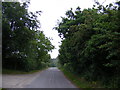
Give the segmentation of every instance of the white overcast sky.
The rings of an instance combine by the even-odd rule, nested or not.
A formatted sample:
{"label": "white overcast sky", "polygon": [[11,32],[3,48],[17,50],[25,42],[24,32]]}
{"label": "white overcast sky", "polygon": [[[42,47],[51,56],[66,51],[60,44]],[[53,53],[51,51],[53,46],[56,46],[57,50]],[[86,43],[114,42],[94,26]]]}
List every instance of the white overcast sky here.
{"label": "white overcast sky", "polygon": [[[57,23],[57,20],[61,20],[60,16],[61,18],[61,16],[65,16],[65,12],[68,10],[70,10],[70,8],[73,8],[74,11],[78,6],[83,10],[85,8],[89,8],[93,6],[94,2],[94,0],[30,0],[30,4],[31,3],[29,7],[29,11],[35,12],[36,11],[42,11],[41,16],[39,16],[38,20],[40,20],[41,26],[41,30],[43,30],[45,35],[47,36],[45,37],[49,37],[54,39],[50,41],[52,42],[51,43],[55,46],[56,49],[55,49],[50,53],[52,58],[56,58],[58,56],[59,52],[58,53],[60,43],[59,43],[61,40],[58,35],[58,33],[55,29],[54,31],[53,29]],[[115,2],[117,0],[96,0],[99,1],[101,3],[105,1],[107,1],[104,4]]]}

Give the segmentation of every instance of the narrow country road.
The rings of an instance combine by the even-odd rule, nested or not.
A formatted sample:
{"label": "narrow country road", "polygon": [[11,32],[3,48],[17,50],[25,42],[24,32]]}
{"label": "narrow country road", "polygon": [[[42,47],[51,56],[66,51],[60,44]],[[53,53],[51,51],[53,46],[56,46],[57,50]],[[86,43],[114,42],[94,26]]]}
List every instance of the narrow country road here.
{"label": "narrow country road", "polygon": [[50,68],[48,68],[48,69],[41,72],[35,73],[37,74],[25,75],[17,75],[19,76],[15,75],[16,76],[3,75],[3,87],[6,88],[76,88],[63,74],[58,68],[54,67]]}

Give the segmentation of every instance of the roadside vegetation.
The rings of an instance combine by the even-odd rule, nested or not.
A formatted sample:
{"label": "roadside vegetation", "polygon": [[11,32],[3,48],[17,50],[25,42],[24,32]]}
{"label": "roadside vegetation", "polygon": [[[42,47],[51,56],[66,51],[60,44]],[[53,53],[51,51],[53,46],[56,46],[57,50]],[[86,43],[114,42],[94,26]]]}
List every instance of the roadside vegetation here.
{"label": "roadside vegetation", "polygon": [[39,70],[35,70],[27,71],[28,72],[21,70],[16,70],[8,69],[4,69],[2,70],[2,74],[9,74],[13,75],[16,74],[14,75],[21,74],[31,74],[42,71],[43,70],[47,69],[48,68],[44,68]]}
{"label": "roadside vegetation", "polygon": [[[48,67],[50,63],[50,58],[51,60],[50,54],[48,54],[54,47],[51,43],[49,38],[48,38],[44,35],[43,31],[40,30],[40,23],[37,19],[37,18],[41,13],[41,11],[32,12],[28,12],[28,9],[30,2],[21,3],[17,2],[3,2],[2,5],[2,39],[3,43],[2,48],[2,57],[3,73],[8,72],[13,73],[13,71],[17,73],[20,73],[20,71],[26,72],[34,71],[35,70],[39,70]],[[16,71],[18,70],[19,72]]]}
{"label": "roadside vegetation", "polygon": [[[105,88],[102,85],[101,86],[99,82],[95,82],[95,81],[87,81],[87,80],[86,81],[85,78],[79,75],[76,74],[74,73],[72,73],[62,68],[59,68],[64,74],[74,85],[77,86],[78,88]],[[87,89],[84,89],[87,90]],[[89,89],[88,89],[89,90]]]}
{"label": "roadside vegetation", "polygon": [[[66,17],[62,17],[62,21],[58,21],[58,26],[54,28],[58,31],[60,37],[62,38],[62,44],[60,47],[59,54],[58,59],[59,57],[59,66],[65,70],[66,75],[72,79],[74,81],[75,78],[75,83],[78,83],[78,86],[83,87],[92,87],[88,85],[90,84],[89,83],[85,83],[88,84],[84,86],[84,84],[80,82],[85,81],[97,83],[98,81],[103,87],[108,88],[120,88],[120,1],[119,1],[114,4],[110,3],[110,4],[105,6],[101,5],[98,1],[94,6],[93,4],[93,8],[83,9],[82,11],[80,7],[77,7],[75,11],[72,8],[66,12]],[[74,76],[75,73],[78,77]],[[79,80],[79,75],[82,79],[80,78]]]}

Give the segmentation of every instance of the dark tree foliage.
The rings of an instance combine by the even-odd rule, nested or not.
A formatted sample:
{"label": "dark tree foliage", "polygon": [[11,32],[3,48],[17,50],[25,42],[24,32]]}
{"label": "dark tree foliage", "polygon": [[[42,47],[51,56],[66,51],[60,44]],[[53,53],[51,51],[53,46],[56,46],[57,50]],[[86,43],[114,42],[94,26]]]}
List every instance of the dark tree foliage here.
{"label": "dark tree foliage", "polygon": [[120,38],[120,1],[115,4],[116,5],[111,4],[104,6],[103,6],[98,3],[91,8],[85,9],[83,11],[78,7],[74,12],[72,9],[66,12],[66,17],[62,17],[62,20],[55,29],[57,30],[60,36],[63,40],[62,41],[62,45],[60,46],[59,55],[59,62],[63,68],[69,70],[69,71],[77,73],[83,76],[86,80],[95,81],[101,81],[103,85],[107,86],[108,87],[120,87]]}
{"label": "dark tree foliage", "polygon": [[3,68],[11,69],[22,70],[28,71],[36,69],[40,69],[44,67],[48,66],[50,57],[51,56],[47,53],[50,51],[54,48],[53,44],[52,46],[50,40],[46,37],[45,36],[42,31],[38,30],[36,30],[40,28],[40,24],[38,20],[37,19],[37,15],[42,11],[38,11],[34,13],[32,12],[28,13],[27,9],[29,4],[29,2],[24,3],[14,2],[5,2],[3,3],[2,4],[2,30],[3,34],[2,36],[3,42],[2,49],[3,53],[2,57],[3,61]]}

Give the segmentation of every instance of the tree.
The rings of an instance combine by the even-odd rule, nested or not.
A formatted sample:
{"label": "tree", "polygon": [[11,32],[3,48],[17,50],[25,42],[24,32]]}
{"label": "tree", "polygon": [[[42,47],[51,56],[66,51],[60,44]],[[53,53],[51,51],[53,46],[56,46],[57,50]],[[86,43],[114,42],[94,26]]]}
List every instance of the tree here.
{"label": "tree", "polygon": [[119,64],[120,66],[120,61],[119,63],[120,58],[119,53],[120,55],[120,37],[119,39],[120,35],[119,28],[120,30],[119,23],[120,19],[119,18],[120,13],[119,12],[120,2],[115,2],[118,6],[111,4],[104,6],[100,5],[99,3],[91,9],[92,8],[84,9],[82,12],[79,7],[73,13],[72,9],[66,12],[66,17],[62,17],[62,22],[59,22],[57,27],[56,28],[56,29],[61,37],[62,39],[63,37],[62,45],[60,46],[59,55],[59,62],[63,68],[69,70],[69,71],[77,73],[81,75],[87,80],[95,81],[97,80],[101,81],[104,85],[108,85],[110,87],[119,87],[120,85],[119,81],[120,79],[119,75],[120,75],[119,71],[120,69]]}
{"label": "tree", "polygon": [[42,31],[37,30],[40,28],[40,24],[37,19],[37,15],[40,14],[41,11],[36,11],[35,13],[31,12],[29,14],[27,10],[29,3],[29,2],[22,3],[16,2],[8,2],[10,3],[4,2],[2,5],[2,17],[3,37],[3,45],[2,49],[3,53],[3,68],[5,68],[29,71],[35,69],[40,69],[46,66],[49,61],[50,57],[48,53],[50,51],[55,47],[53,46],[48,38],[46,38]]}

